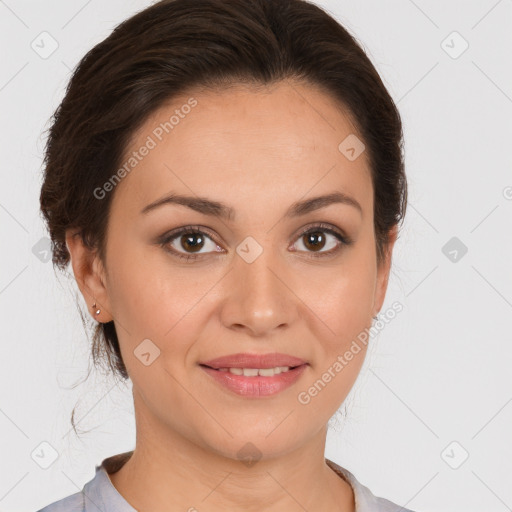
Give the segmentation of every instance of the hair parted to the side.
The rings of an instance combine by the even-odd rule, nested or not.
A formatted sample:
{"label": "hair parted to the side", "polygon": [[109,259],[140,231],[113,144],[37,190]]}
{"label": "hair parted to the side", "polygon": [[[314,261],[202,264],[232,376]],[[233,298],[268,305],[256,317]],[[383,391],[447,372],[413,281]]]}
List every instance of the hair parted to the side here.
{"label": "hair parted to the side", "polygon": [[[40,206],[52,240],[53,264],[63,271],[71,259],[65,241],[65,230],[75,228],[88,248],[97,250],[101,260],[105,261],[105,239],[109,209],[115,190],[99,201],[93,192],[117,172],[131,137],[149,116],[174,97],[194,87],[202,87],[214,90],[232,84],[269,85],[288,79],[320,87],[346,109],[356,124],[370,161],[374,196],[374,225],[378,263],[383,259],[390,229],[403,220],[407,202],[407,187],[403,159],[402,123],[397,109],[378,73],[361,47],[345,28],[321,8],[304,0],[164,0],[154,4],[118,25],[108,37],[89,51],[79,63],[71,78],[62,101],[52,117],[45,151]],[[111,369],[124,379],[129,378],[121,356],[114,321],[95,326],[92,353],[95,365],[105,355]]]}

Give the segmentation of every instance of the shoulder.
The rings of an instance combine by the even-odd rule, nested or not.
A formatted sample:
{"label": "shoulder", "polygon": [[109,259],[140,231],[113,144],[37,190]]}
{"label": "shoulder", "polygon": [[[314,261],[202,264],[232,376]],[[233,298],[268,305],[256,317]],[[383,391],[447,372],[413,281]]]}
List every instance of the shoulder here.
{"label": "shoulder", "polygon": [[94,477],[83,486],[82,490],[59,500],[51,503],[36,512],[99,512],[104,508],[103,491],[105,484],[105,478],[108,479],[101,466],[96,466]]}
{"label": "shoulder", "polygon": [[83,512],[85,507],[84,499],[84,495],[81,491],[54,502],[37,511],[38,512]]}
{"label": "shoulder", "polygon": [[371,509],[372,511],[375,510],[375,512],[414,512],[411,510],[403,507],[384,498],[374,496],[375,503],[374,508]]}
{"label": "shoulder", "polygon": [[104,512],[107,510],[116,510],[130,512],[136,512],[124,499],[118,492],[112,484],[107,471],[115,472],[131,453],[131,452],[116,455],[103,460],[100,465],[96,465],[94,477],[85,484],[81,491],[54,502],[37,511],[38,512]]}
{"label": "shoulder", "polygon": [[341,477],[345,479],[351,486],[354,492],[355,504],[355,512],[413,512],[413,511],[382,497],[375,496],[370,489],[357,480],[354,474],[330,460],[326,459],[327,464]]}

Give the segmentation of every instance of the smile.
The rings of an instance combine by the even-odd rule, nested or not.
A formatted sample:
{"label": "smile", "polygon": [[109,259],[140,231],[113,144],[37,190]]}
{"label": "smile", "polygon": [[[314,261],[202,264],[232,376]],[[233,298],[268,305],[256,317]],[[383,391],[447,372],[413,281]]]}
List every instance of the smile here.
{"label": "smile", "polygon": [[295,367],[288,367],[288,366],[268,368],[221,368],[217,369],[211,368],[205,365],[199,365],[201,369],[207,373],[213,380],[216,384],[220,384],[222,388],[248,398],[255,398],[275,395],[288,388],[294,384],[302,375],[309,365],[303,364]]}

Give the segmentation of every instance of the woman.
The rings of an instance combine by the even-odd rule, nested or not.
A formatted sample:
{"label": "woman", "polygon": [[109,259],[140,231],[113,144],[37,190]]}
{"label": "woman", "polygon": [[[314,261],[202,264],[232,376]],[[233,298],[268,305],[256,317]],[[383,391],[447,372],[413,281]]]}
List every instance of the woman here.
{"label": "woman", "polygon": [[137,433],[135,450],[105,459],[82,491],[42,508],[43,512],[196,510],[203,511],[408,511],[390,501],[373,495],[351,472],[324,457],[328,421],[344,401],[359,374],[368,345],[364,337],[385,299],[393,248],[407,204],[400,115],[374,67],[351,35],[322,9],[303,0],[163,0],[126,20],[82,59],[55,114],[47,144],[41,206],[53,243],[53,263],[63,269],[71,262],[75,278],[97,326],[92,349],[96,361],[102,352],[117,375],[132,381]]}

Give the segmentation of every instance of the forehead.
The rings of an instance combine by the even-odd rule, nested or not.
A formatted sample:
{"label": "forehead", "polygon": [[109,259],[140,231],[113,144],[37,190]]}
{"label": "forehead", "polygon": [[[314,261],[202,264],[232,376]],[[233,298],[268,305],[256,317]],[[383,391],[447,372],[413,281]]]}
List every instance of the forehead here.
{"label": "forehead", "polygon": [[[255,210],[259,205],[254,201],[271,201],[284,206],[304,196],[339,191],[356,196],[358,201],[371,207],[372,193],[371,181],[366,152],[350,161],[340,148],[340,143],[354,136],[360,138],[350,117],[340,104],[315,87],[297,83],[281,82],[268,87],[234,86],[221,90],[192,89],[187,93],[174,98],[152,114],[134,134],[126,149],[123,164],[129,170],[116,188],[114,202],[124,202],[128,199],[134,213],[138,213],[144,205],[171,191],[202,196],[208,196],[247,210],[252,204]],[[131,159],[134,166],[125,165]]]}

